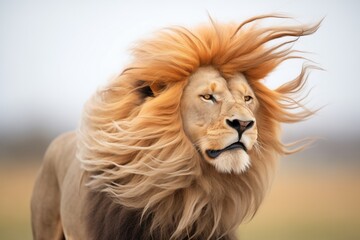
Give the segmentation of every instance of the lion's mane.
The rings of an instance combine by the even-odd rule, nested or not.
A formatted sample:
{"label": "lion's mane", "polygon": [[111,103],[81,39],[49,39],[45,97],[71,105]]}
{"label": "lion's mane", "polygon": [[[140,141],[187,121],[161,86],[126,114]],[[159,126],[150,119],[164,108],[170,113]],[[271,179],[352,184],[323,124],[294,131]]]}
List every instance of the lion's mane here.
{"label": "lion's mane", "polygon": [[[140,209],[143,219],[151,216],[149,234],[154,232],[163,239],[202,238],[212,239],[227,235],[232,236],[237,226],[244,220],[253,216],[260,204],[269,185],[276,160],[279,156],[289,152],[284,144],[280,141],[279,124],[300,121],[313,114],[293,99],[293,95],[301,91],[307,78],[309,67],[305,65],[298,77],[274,90],[268,88],[260,81],[286,59],[299,58],[298,53],[292,49],[292,43],[302,36],[312,34],[320,25],[294,25],[274,27],[260,25],[264,18],[278,18],[282,16],[258,16],[239,24],[220,24],[213,21],[208,25],[191,30],[181,27],[172,27],[159,32],[154,38],[140,42],[133,50],[133,61],[121,74],[93,96],[86,105],[81,126],[79,131],[78,156],[88,177],[88,185],[97,191],[105,192],[116,203],[130,209]],[[219,173],[214,168],[203,161],[196,149],[184,133],[180,110],[180,98],[190,76],[201,66],[212,65],[226,78],[237,72],[243,72],[255,93],[260,106],[256,115],[258,127],[258,136],[259,148],[250,152],[252,163],[248,171],[240,175]],[[293,113],[297,107],[303,110]]]}

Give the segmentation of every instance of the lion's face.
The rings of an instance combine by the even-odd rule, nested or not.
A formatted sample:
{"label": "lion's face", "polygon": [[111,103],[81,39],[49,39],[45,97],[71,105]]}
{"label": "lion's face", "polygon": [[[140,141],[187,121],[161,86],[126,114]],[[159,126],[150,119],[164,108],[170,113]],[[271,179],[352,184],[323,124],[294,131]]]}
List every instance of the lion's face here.
{"label": "lion's face", "polygon": [[206,161],[214,166],[219,172],[228,173],[240,173],[246,170],[250,164],[250,158],[248,153],[253,147],[257,140],[257,133],[256,120],[254,116],[258,104],[254,94],[245,77],[239,73],[229,80],[222,77],[218,71],[211,67],[202,67],[193,74],[190,78],[188,84],[185,88],[181,103],[181,109],[184,128],[185,132],[194,145]]}

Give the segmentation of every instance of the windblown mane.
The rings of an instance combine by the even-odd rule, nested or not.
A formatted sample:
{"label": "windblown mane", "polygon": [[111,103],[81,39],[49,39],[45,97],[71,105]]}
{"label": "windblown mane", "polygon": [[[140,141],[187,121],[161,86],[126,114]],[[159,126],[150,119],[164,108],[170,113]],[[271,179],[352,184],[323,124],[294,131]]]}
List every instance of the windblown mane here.
{"label": "windblown mane", "polygon": [[[267,88],[261,81],[280,64],[290,58],[300,58],[291,48],[292,43],[302,36],[314,33],[320,25],[296,25],[273,27],[261,26],[262,19],[284,17],[264,15],[250,19],[240,24],[220,24],[213,21],[208,25],[190,30],[180,27],[169,28],[159,32],[155,38],[143,41],[136,46],[133,52],[134,60],[120,75],[92,97],[88,102],[85,109],[79,135],[78,156],[88,177],[88,185],[94,190],[104,192],[113,202],[129,209],[138,210],[142,214],[139,219],[150,219],[148,231],[162,239],[175,239],[190,238],[211,239],[233,234],[237,226],[245,219],[253,216],[260,204],[269,185],[276,160],[279,156],[290,152],[280,140],[279,124],[300,121],[313,114],[291,97],[303,89],[310,67],[304,66],[298,77],[274,90]],[[203,161],[196,149],[184,134],[180,110],[180,100],[190,75],[200,66],[212,65],[226,78],[240,72],[244,74],[255,93],[260,106],[256,115],[258,127],[258,135],[259,148],[249,152],[252,162],[250,169],[241,175],[219,173],[211,166]],[[294,113],[295,108],[303,109]]]}

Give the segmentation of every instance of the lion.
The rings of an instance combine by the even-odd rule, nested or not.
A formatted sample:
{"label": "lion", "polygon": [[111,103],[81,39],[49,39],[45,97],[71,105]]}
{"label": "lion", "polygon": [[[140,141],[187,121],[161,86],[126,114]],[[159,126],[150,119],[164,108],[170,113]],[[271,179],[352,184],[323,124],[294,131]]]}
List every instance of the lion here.
{"label": "lion", "polygon": [[240,23],[221,24],[211,19],[210,24],[191,29],[177,26],[161,30],[154,37],[141,41],[133,50],[133,60],[118,76],[94,94],[85,106],[80,126],[77,131],[64,134],[53,141],[46,152],[41,169],[36,181],[31,202],[33,238],[38,239],[86,239],[101,240],[122,239],[126,240],[153,239],[237,239],[236,231],[241,223],[252,218],[256,212],[269,188],[278,159],[283,155],[292,153],[303,148],[290,150],[280,139],[280,124],[301,121],[314,114],[293,97],[303,90],[309,72],[314,66],[304,64],[299,76],[275,89],[266,88],[262,80],[284,61],[294,58],[304,59],[291,46],[300,37],[314,33],[321,24],[306,25],[296,24],[273,26],[261,24],[266,19],[286,17],[275,15],[260,15]]}

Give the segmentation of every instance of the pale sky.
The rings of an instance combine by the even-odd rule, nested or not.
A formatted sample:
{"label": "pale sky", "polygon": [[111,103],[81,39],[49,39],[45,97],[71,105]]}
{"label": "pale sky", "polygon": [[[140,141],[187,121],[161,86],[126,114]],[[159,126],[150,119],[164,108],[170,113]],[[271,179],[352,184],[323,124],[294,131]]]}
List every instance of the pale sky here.
{"label": "pale sky", "polygon": [[[208,22],[208,13],[219,22],[240,22],[257,14],[272,13],[285,13],[304,23],[316,22],[326,17],[319,31],[312,36],[306,37],[295,44],[295,49],[313,52],[305,56],[315,61],[327,71],[313,73],[310,77],[310,86],[314,87],[308,106],[314,108],[326,105],[316,116],[306,122],[286,128],[291,133],[298,137],[310,131],[319,136],[342,138],[360,136],[360,81],[358,76],[360,49],[360,1],[292,1],[288,0],[254,1],[187,1],[110,1],[51,1],[1,0],[0,5],[0,134],[26,133],[34,129],[56,133],[77,128],[83,104],[98,87],[105,84],[110,78],[118,74],[129,60],[129,49],[136,41],[145,38],[158,29],[174,25],[191,27]],[[295,76],[301,70],[298,63],[287,63],[265,81],[270,86],[276,86]]]}

